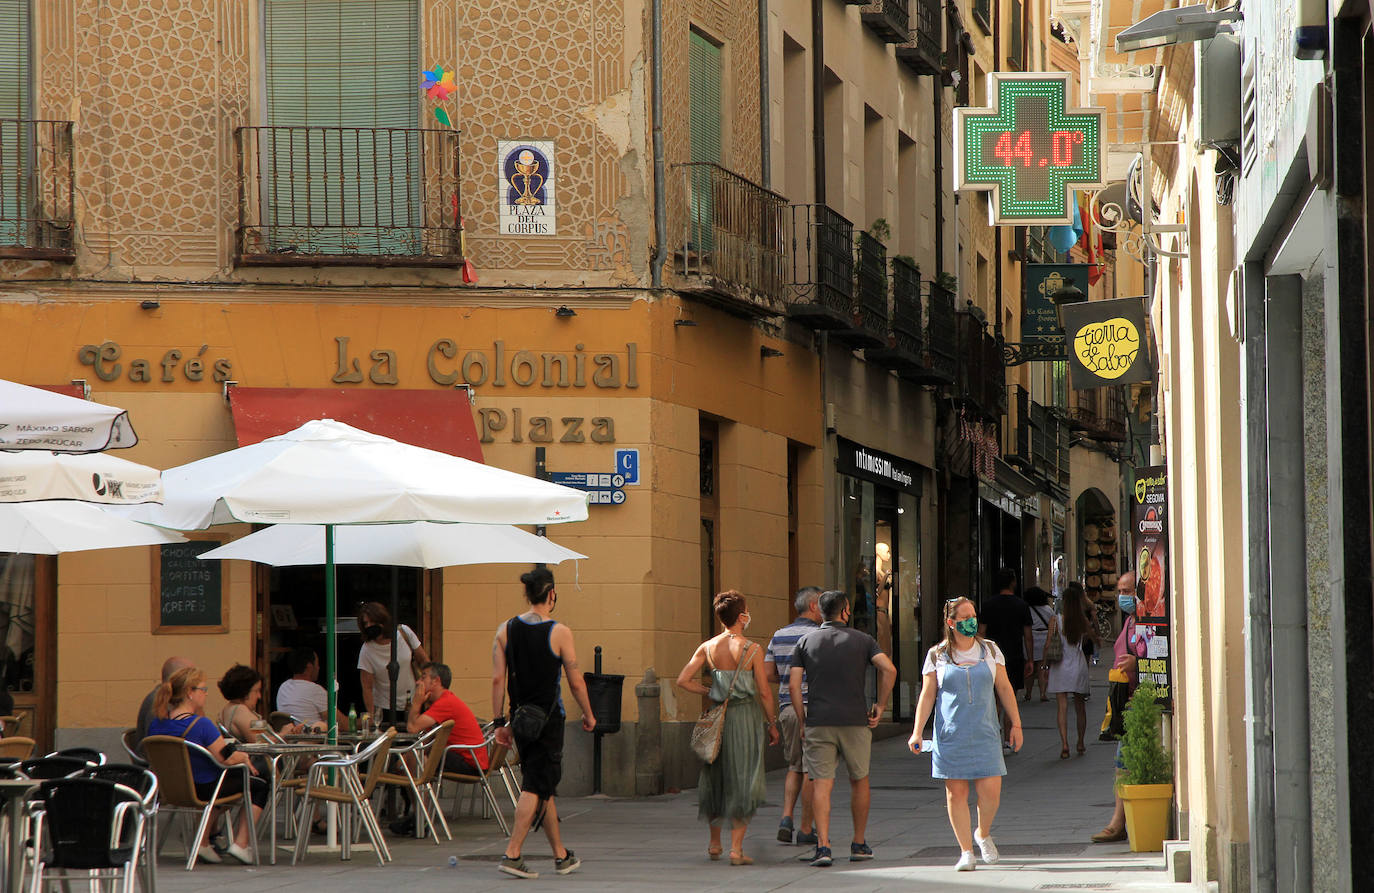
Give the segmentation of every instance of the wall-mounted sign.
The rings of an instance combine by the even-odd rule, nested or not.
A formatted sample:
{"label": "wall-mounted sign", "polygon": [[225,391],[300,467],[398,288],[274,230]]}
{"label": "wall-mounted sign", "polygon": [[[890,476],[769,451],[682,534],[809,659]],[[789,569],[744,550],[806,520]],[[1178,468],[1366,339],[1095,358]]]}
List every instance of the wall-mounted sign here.
{"label": "wall-mounted sign", "polygon": [[1024,264],[1022,268],[1023,293],[1021,335],[1021,343],[1064,343],[1064,333],[1059,320],[1058,307],[1052,297],[1057,292],[1072,284],[1086,296],[1088,289],[1088,274],[1092,265],[1082,264]]}
{"label": "wall-mounted sign", "polygon": [[1071,386],[1080,390],[1145,381],[1152,377],[1153,371],[1149,356],[1143,299],[1137,297],[1061,305],[1059,309],[1068,345]]}
{"label": "wall-mounted sign", "polygon": [[640,461],[639,449],[635,448],[617,449],[615,455],[616,472],[623,477],[625,485],[638,485],[640,481],[639,473]]}
{"label": "wall-mounted sign", "polygon": [[162,545],[153,554],[152,614],[154,634],[221,633],[229,630],[222,592],[221,560],[199,560],[198,555],[222,545],[220,540],[197,540],[188,542]]}
{"label": "wall-mounted sign", "polygon": [[588,505],[619,505],[625,503],[626,495],[624,489],[625,481],[622,475],[615,473],[577,472],[550,472],[549,479],[554,483],[585,491],[588,495]]}
{"label": "wall-mounted sign", "polygon": [[500,140],[498,144],[499,223],[502,236],[548,236],[556,234],[555,176],[552,141],[516,141]]}
{"label": "wall-mounted sign", "polygon": [[988,108],[955,108],[954,147],[955,189],[992,191],[991,216],[992,225],[1072,224],[1073,189],[1104,186],[1105,147],[1101,141],[1103,108],[1070,109],[1068,101],[1070,80],[1068,73],[1052,72],[1001,74],[988,74]]}
{"label": "wall-mounted sign", "polygon": [[867,447],[839,436],[837,440],[837,471],[842,474],[863,478],[919,496],[922,491],[921,467],[913,461]]}
{"label": "wall-mounted sign", "polygon": [[1167,485],[1165,466],[1139,468],[1134,483],[1132,505],[1132,539],[1135,555],[1137,586],[1137,602],[1136,617],[1138,626],[1149,639],[1146,656],[1137,663],[1141,680],[1150,679],[1160,688],[1160,698],[1168,706],[1172,699],[1169,647],[1170,635]]}

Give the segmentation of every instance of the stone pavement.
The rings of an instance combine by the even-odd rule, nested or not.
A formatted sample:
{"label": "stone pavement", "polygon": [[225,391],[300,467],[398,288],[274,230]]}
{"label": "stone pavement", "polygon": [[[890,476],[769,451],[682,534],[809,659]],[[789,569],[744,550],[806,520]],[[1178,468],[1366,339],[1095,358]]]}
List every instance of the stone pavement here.
{"label": "stone pavement", "polygon": [[1009,758],[1001,809],[993,828],[1003,861],[961,874],[951,869],[958,853],[944,807],[943,786],[931,779],[929,756],[911,756],[902,737],[874,743],[873,797],[867,838],[877,857],[872,862],[846,862],[851,829],[846,782],[837,782],[832,836],[838,861],[830,869],[814,869],[794,860],[803,850],[775,841],[783,773],[769,773],[769,801],[752,824],[745,848],[757,864],[742,868],[706,859],[707,833],[696,817],[695,790],[643,799],[573,798],[560,801],[564,839],[584,862],[573,875],[556,876],[543,834],[526,843],[526,859],[542,876],[531,882],[500,876],[495,865],[505,846],[495,822],[465,815],[451,824],[454,841],[390,841],[395,861],[382,869],[368,850],[358,850],[347,864],[328,854],[313,854],[294,869],[285,850],[276,867],[200,866],[188,874],[176,861],[180,839],[174,834],[159,865],[159,888],[165,893],[214,889],[226,893],[273,891],[508,891],[521,886],[574,890],[788,891],[817,890],[870,891],[904,890],[981,891],[1022,890],[1183,891],[1189,885],[1168,883],[1161,854],[1131,854],[1126,844],[1091,844],[1088,839],[1111,816],[1114,745],[1095,741],[1106,690],[1096,686],[1089,706],[1088,754],[1060,761],[1054,702],[1022,704],[1027,743],[1022,752]]}

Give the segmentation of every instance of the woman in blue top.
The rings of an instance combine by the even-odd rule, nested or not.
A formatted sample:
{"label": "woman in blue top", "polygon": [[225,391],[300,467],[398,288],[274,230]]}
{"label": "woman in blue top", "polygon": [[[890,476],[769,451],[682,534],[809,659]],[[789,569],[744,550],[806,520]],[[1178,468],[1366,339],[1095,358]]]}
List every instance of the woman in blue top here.
{"label": "woman in blue top", "polygon": [[[996,644],[977,635],[978,623],[974,606],[967,598],[954,598],[945,603],[945,639],[929,651],[923,670],[924,680],[909,746],[914,754],[922,750],[924,725],[934,709],[933,776],[945,780],[949,818],[962,852],[955,870],[974,870],[973,842],[978,844],[984,863],[996,863],[1000,857],[989,832],[1000,802],[1001,778],[1006,773],[996,703],[998,698],[1011,721],[1010,738],[1012,749],[1019,752],[1023,739],[1016,695],[1007,676],[1004,658]],[[968,797],[969,780],[973,781],[978,803],[978,826],[971,836]]]}
{"label": "woman in blue top", "polygon": [[[197,668],[190,667],[177,671],[158,691],[154,704],[155,718],[149,723],[148,734],[182,738],[205,748],[224,764],[237,765],[250,762],[247,754],[233,751],[214,723],[204,715],[208,687],[206,674]],[[190,755],[193,779],[198,796],[207,801],[212,795],[223,770],[202,755],[193,751]],[[241,815],[236,827],[235,838],[225,852],[244,864],[252,864],[250,833],[246,815]],[[249,794],[256,821],[267,801],[268,789],[264,780],[254,777]],[[242,788],[242,773],[234,772],[227,775],[218,793],[221,797],[240,792]],[[206,838],[199,846],[198,857],[203,861],[217,863],[222,860]]]}

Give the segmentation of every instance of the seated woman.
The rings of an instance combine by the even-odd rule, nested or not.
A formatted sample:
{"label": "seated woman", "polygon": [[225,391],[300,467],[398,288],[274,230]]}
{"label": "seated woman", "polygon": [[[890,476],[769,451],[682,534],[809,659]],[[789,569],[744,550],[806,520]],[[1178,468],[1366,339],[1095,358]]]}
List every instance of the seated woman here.
{"label": "seated woman", "polygon": [[241,742],[257,742],[265,725],[262,717],[257,714],[256,708],[261,700],[263,683],[262,676],[253,668],[235,663],[216,684],[227,702],[221,712],[219,720],[220,726]]}
{"label": "seated woman", "polygon": [[[208,690],[206,673],[189,666],[178,671],[159,688],[154,704],[155,717],[149,724],[148,735],[166,735],[181,738],[204,747],[220,761],[232,765],[249,763],[248,754],[233,751],[214,723],[203,715]],[[193,779],[198,797],[209,800],[223,770],[199,753],[191,752],[190,757]],[[245,813],[236,825],[234,840],[225,851],[242,864],[252,864],[249,824]],[[251,780],[249,795],[255,820],[260,816],[269,794],[267,782],[254,776]],[[241,792],[243,785],[242,773],[232,772],[225,777],[218,795],[223,796]],[[216,864],[222,860],[208,841],[209,825],[206,838],[199,843],[198,859]]]}

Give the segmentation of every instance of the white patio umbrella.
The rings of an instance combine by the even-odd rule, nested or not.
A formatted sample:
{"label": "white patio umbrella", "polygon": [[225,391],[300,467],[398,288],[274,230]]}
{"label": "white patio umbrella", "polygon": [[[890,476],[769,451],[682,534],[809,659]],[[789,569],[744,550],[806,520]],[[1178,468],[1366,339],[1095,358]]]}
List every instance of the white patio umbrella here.
{"label": "white patio umbrella", "polygon": [[162,497],[160,474],[156,469],[103,453],[71,454],[27,450],[23,451],[0,451],[0,503],[16,503],[49,500],[64,500],[128,506],[157,501]]}
{"label": "white patio umbrella", "polygon": [[[569,559],[583,559],[587,556],[513,526],[458,523],[414,522],[388,524],[344,525],[335,530],[334,563],[435,568],[473,564],[532,563],[556,564]],[[325,528],[319,525],[275,525],[199,555],[201,559],[243,559],[275,566],[324,565],[325,561]]]}
{"label": "white patio umbrella", "polygon": [[0,552],[32,554],[57,554],[66,552],[186,542],[186,538],[176,533],[115,516],[95,505],[71,501],[49,501],[0,505]]}
{"label": "white patio umbrella", "polygon": [[5,380],[0,380],[0,450],[26,449],[81,453],[134,446],[138,441],[125,410]]}
{"label": "white patio umbrella", "polygon": [[[372,434],[332,420],[314,420],[288,433],[164,471],[164,505],[128,509],[125,516],[179,530],[201,529],[220,523],[240,522],[324,525],[326,608],[326,656],[332,676],[336,675],[335,620],[335,525],[419,521],[464,522],[487,524],[551,524],[585,520],[588,513],[584,492]],[[330,678],[328,716],[335,717],[336,692]]]}

